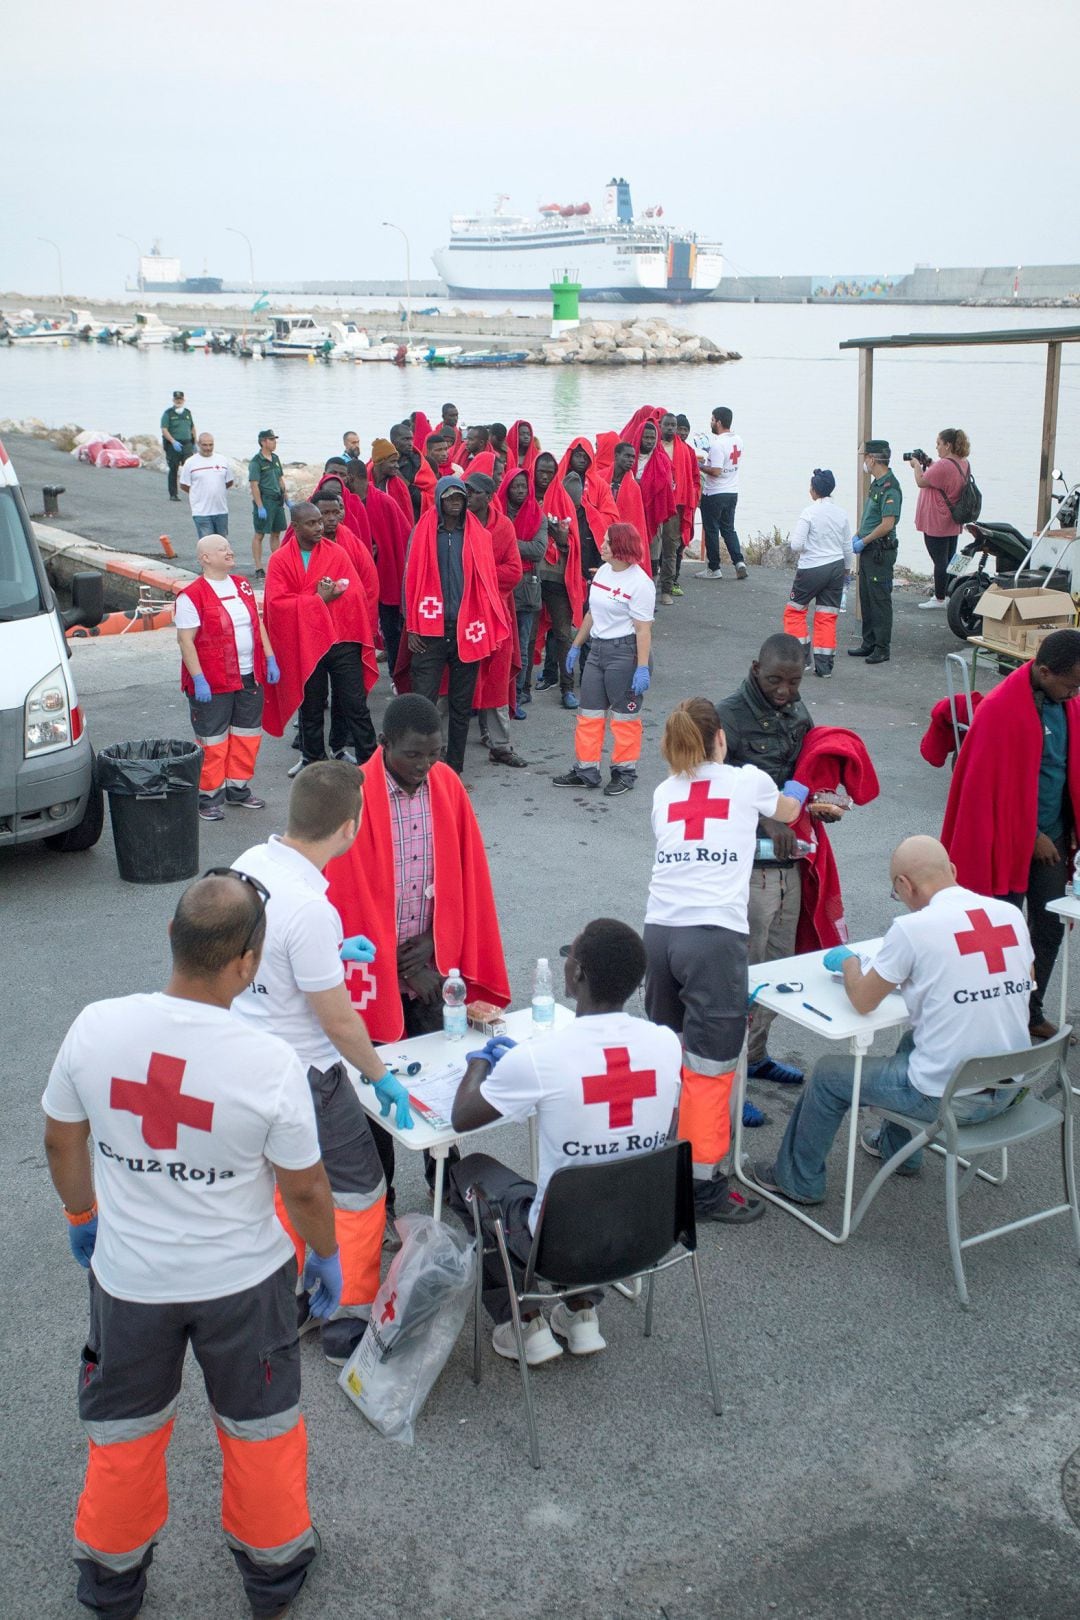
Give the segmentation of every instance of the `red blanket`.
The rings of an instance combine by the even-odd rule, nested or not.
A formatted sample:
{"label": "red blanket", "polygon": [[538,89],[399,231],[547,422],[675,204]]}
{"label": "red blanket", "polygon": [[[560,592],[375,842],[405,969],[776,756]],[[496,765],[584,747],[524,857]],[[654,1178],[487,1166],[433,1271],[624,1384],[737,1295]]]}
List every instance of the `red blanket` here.
{"label": "red blanket", "polygon": [[[413,525],[413,508],[411,495],[408,484],[400,475],[395,474],[387,480],[382,492],[396,502],[407,525],[411,529]],[[369,472],[369,481],[374,482],[371,478]]]}
{"label": "red blanket", "polygon": [[[950,785],[941,837],[957,869],[958,883],[978,893],[996,896],[1026,892],[1030,864],[1038,830],[1038,783],[1043,744],[1043,728],[1031,685],[1030,666],[1022,666],[983,698],[960,751]],[[1072,806],[1073,828],[1080,826],[1080,698],[1064,703],[1068,728],[1067,790]]]}
{"label": "red blanket", "polygon": [[591,442],[585,436],[578,436],[569,445],[559,464],[557,479],[561,482],[568,472],[571,454],[576,449],[582,449],[588,457],[590,463],[583,480],[584,489],[583,504],[590,530],[598,550],[602,544],[607,531],[611,524],[619,520],[619,513],[609,485],[596,468],[596,456]]}
{"label": "red blanket", "polygon": [[673,458],[669,458],[661,446],[658,433],[656,445],[641,471],[641,439],[646,423],[656,418],[643,415],[623,436],[626,441],[633,444],[638,452],[633,474],[637,477],[645,514],[646,526],[644,537],[648,546],[662,524],[676,512],[676,470]]}
{"label": "red blanket", "polygon": [[[574,626],[579,626],[584,612],[585,586],[581,571],[581,551],[576,509],[557,475],[545,491],[542,502],[542,511],[551,518],[569,523],[568,548],[564,581],[570,599]],[[544,560],[550,564],[556,563],[560,554],[552,538],[549,543]]]}
{"label": "red blanket", "polygon": [[[479,662],[497,649],[510,633],[497,576],[489,533],[476,517],[466,513],[463,552],[464,588],[457,620],[457,639],[459,654],[464,662]],[[438,519],[434,509],[421,517],[413,532],[405,578],[405,628],[409,633],[435,637],[444,635],[442,587],[436,551]]]}
{"label": "red blanket", "polygon": [[[524,419],[518,419],[511,425],[507,435],[508,456],[507,469],[523,466],[527,470],[531,471],[542,448],[535,434],[522,459],[519,447],[519,429]],[[525,425],[532,429],[532,424],[525,420]]]}
{"label": "red blanket", "polygon": [[480,666],[472,705],[477,709],[496,708],[517,701],[509,694],[513,694],[522,664],[513,591],[522,579],[523,571],[514,524],[493,504],[489,512],[487,528],[490,535],[496,578],[510,632]]}
{"label": "red blanket", "polygon": [[[936,768],[943,766],[956,746],[949,701],[947,697],[935,703],[931,711],[930,722],[920,744],[920,753],[925,760]],[[956,697],[957,720],[963,726],[969,722],[967,698],[961,694]],[[985,695],[978,691],[972,693],[972,711],[978,708]]]}
{"label": "red blanket", "polygon": [[328,484],[335,486],[335,492],[340,492],[344,510],[344,522],[348,527],[366,546],[369,552],[373,552],[371,532],[364,506],[360,498],[345,487],[344,478],[333,472],[323,474],[312,492],[311,500]]}
{"label": "red blanket", "polygon": [[[323,539],[312,549],[306,569],[291,526],[277,551],[268,559],[263,607],[266,626],[280,669],[280,682],[265,688],[263,726],[270,735],[280,736],[303,699],[304,688],[317,663],[336,642],[361,643],[366,690],[370,690],[379,676],[363,589],[348,553],[341,547]],[[349,586],[341,596],[326,604],[318,594],[317,584],[324,577],[349,579]]]}
{"label": "red blanket", "polygon": [[693,449],[676,434],[675,442],[675,497],[680,516],[682,544],[686,545],[692,537],[694,511],[699,502],[701,485],[699,466]]}
{"label": "red blanket", "polygon": [[427,438],[435,432],[427,415],[421,410],[417,410],[412,413],[413,441],[415,447],[422,453],[426,444]]}
{"label": "red blanket", "polygon": [[372,538],[374,542],[379,580],[379,599],[382,604],[401,606],[405,554],[412,523],[405,520],[398,504],[369,481],[366,508]]}
{"label": "red blanket", "polygon": [[[459,967],[470,995],[504,1007],[510,1002],[510,988],[484,844],[470,801],[456,774],[444,764],[435,764],[428,777],[434,857],[434,958],[440,974]],[[363,767],[364,803],[359,834],[348,852],[327,865],[328,897],[340,914],[346,935],[364,932],[377,946],[373,965],[351,965],[346,981],[351,998],[376,1043],[399,1040],[404,1024],[397,968],[395,864],[384,758],[380,748]]]}
{"label": "red blanket", "polygon": [[[800,862],[802,878],[801,908],[796,939],[796,951],[803,954],[848,941],[838,869],[823,821],[811,817],[805,808],[793,828],[797,837],[814,845],[813,853]],[[794,777],[814,793],[843,787],[857,805],[867,804],[879,795],[879,782],[865,745],[855,733],[842,728],[815,726],[807,735],[794,770]]]}
{"label": "red blanket", "polygon": [[370,544],[365,545],[345,522],[340,522],[333,538],[334,542],[347,552],[353,563],[356,576],[361,585],[367,605],[370,635],[368,639],[373,643],[378,628],[379,578],[377,567],[371,553]]}

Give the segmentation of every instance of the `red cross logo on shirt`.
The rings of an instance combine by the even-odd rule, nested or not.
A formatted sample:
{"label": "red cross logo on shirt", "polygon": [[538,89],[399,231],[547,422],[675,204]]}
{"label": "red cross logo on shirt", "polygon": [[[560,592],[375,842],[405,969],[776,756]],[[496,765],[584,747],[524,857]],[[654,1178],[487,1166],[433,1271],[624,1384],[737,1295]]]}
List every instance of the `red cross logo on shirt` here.
{"label": "red cross logo on shirt", "polygon": [[476,620],[467,626],[465,632],[465,636],[467,640],[474,644],[479,643],[485,636],[487,632],[486,624],[484,621]]}
{"label": "red cross logo on shirt", "polygon": [[380,1317],[380,1322],[384,1324],[389,1321],[391,1322],[396,1319],[396,1290],[389,1295],[386,1301]]}
{"label": "red cross logo on shirt", "polygon": [[443,604],[441,599],[430,595],[421,599],[418,609],[419,614],[421,618],[434,620],[440,617],[443,611]]}
{"label": "red cross logo on shirt", "polygon": [[351,1001],[359,1012],[365,1011],[370,1002],[374,1000],[377,994],[377,984],[372,964],[352,961],[345,966],[345,983]]}
{"label": "red cross logo on shirt", "polygon": [[608,1129],[632,1126],[635,1100],[657,1096],[656,1070],[635,1071],[631,1067],[630,1056],[627,1047],[603,1048],[606,1067],[606,1073],[583,1077],[583,1098],[586,1105],[607,1104],[609,1109]]}
{"label": "red cross logo on shirt", "polygon": [[741,458],[742,451],[740,446],[734,444],[729,451],[729,461],[737,468],[739,462]]}
{"label": "red cross logo on shirt", "polygon": [[956,934],[955,939],[961,956],[984,954],[988,973],[1003,973],[1006,969],[1005,947],[1018,945],[1017,933],[1010,924],[993,926],[986,911],[981,908],[965,913],[972,925],[971,931]]}
{"label": "red cross logo on shirt", "polygon": [[150,1148],[173,1150],[177,1148],[178,1125],[182,1124],[206,1132],[211,1130],[215,1104],[208,1101],[180,1094],[186,1064],[185,1060],[153,1052],[148,1063],[146,1083],[112,1077],[109,1105],[115,1110],[130,1112],[140,1117],[143,1139]]}
{"label": "red cross logo on shirt", "polygon": [[686,801],[670,804],[668,811],[668,823],[684,822],[683,841],[704,838],[707,819],[728,819],[730,806],[729,799],[711,799],[709,793],[709,782],[699,781],[691,787],[689,797]]}

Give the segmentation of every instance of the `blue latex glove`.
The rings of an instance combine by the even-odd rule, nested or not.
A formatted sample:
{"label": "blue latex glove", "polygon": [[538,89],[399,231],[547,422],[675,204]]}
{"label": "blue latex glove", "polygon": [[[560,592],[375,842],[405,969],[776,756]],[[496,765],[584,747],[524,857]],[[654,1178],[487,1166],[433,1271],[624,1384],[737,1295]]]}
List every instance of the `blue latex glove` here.
{"label": "blue latex glove", "polygon": [[565,661],[565,666],[567,673],[573,674],[580,657],[580,649],[577,645],[572,645],[567,653]]}
{"label": "blue latex glove", "polygon": [[409,1105],[408,1088],[392,1075],[388,1074],[373,1085],[373,1090],[380,1100],[380,1115],[385,1118],[390,1115],[391,1107],[395,1108],[395,1123],[399,1129],[409,1129],[413,1127],[413,1119]]}
{"label": "blue latex glove", "polygon": [[852,541],[852,550],[854,554],[858,555],[862,553],[865,547],[865,542],[860,537],[856,536]]}
{"label": "blue latex glove", "polygon": [[651,675],[647,666],[639,666],[635,670],[632,680],[631,687],[635,696],[641,696],[649,689],[651,682]]}
{"label": "blue latex glove", "polygon": [[517,1043],[507,1036],[496,1036],[490,1038],[482,1048],[466,1054],[466,1061],[484,1061],[492,1068],[497,1064],[507,1051],[513,1048]]}
{"label": "blue latex glove", "polygon": [[267,509],[262,505],[257,506],[257,515],[259,519],[265,521],[267,517]]}
{"label": "blue latex glove", "polygon": [[367,964],[374,962],[376,955],[376,948],[373,942],[363,935],[357,935],[344,939],[339,954],[342,961],[346,962],[350,961]]}
{"label": "blue latex glove", "polygon": [[210,702],[212,695],[209,683],[203,673],[193,677],[194,695],[196,701],[204,704]]}
{"label": "blue latex glove", "polygon": [[805,804],[810,790],[803,784],[794,779],[790,779],[784,782],[782,790],[784,794],[797,800],[801,806]]}
{"label": "blue latex glove", "polygon": [[68,1225],[68,1237],[73,1256],[82,1268],[89,1269],[95,1246],[99,1218],[95,1214],[91,1220],[74,1226]]}
{"label": "blue latex glove", "polygon": [[856,953],[845,945],[839,945],[831,948],[824,954],[823,964],[827,971],[836,972],[841,970],[844,961],[856,958]]}
{"label": "blue latex glove", "polygon": [[340,1254],[336,1250],[333,1255],[324,1257],[310,1251],[304,1270],[303,1282],[310,1295],[309,1304],[310,1314],[321,1319],[329,1318],[339,1305],[343,1288],[343,1280]]}
{"label": "blue latex glove", "polygon": [[275,656],[271,654],[267,656],[267,684],[273,685],[278,683],[280,679],[280,669]]}

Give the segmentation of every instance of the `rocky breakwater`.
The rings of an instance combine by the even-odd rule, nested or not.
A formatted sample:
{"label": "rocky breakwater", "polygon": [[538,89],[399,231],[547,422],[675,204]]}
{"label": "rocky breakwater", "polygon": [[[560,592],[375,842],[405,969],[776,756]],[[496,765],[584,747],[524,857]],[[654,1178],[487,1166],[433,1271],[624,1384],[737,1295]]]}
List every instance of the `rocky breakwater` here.
{"label": "rocky breakwater", "polygon": [[678,363],[715,364],[741,359],[740,353],[722,349],[709,338],[674,327],[663,318],[635,319],[620,321],[587,320],[543,344],[529,358],[535,363],[589,365],[641,365]]}

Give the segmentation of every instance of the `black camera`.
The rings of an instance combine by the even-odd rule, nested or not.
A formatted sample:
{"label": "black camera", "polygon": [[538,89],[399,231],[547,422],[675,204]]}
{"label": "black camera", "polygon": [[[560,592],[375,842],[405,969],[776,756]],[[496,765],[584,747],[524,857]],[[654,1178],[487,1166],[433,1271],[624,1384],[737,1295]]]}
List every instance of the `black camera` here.
{"label": "black camera", "polygon": [[928,468],[931,463],[931,458],[921,449],[918,448],[912,451],[903,453],[903,461],[908,462],[917,461],[924,471]]}

